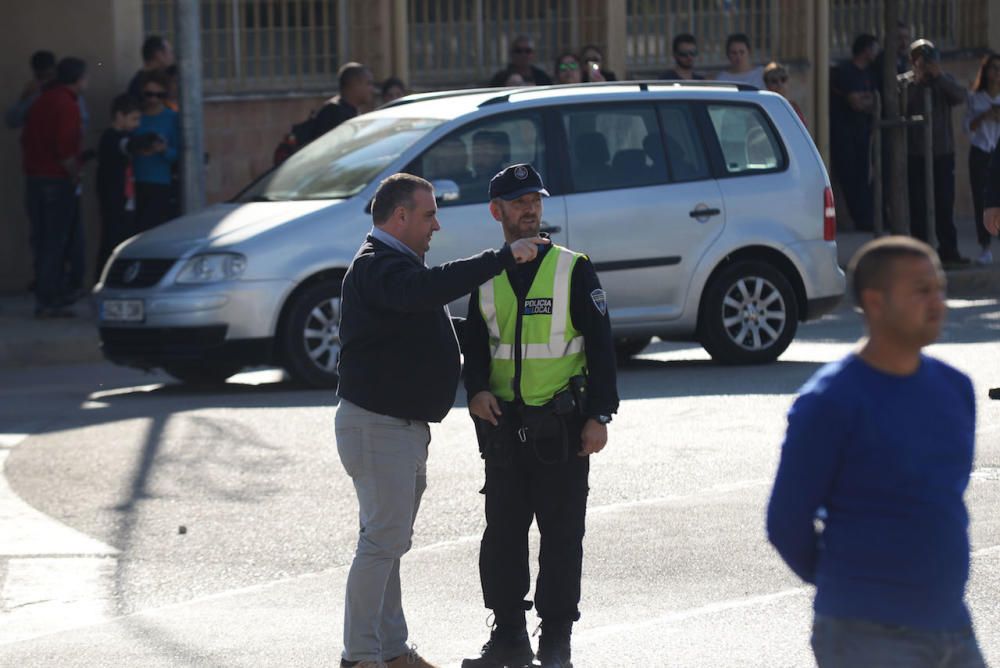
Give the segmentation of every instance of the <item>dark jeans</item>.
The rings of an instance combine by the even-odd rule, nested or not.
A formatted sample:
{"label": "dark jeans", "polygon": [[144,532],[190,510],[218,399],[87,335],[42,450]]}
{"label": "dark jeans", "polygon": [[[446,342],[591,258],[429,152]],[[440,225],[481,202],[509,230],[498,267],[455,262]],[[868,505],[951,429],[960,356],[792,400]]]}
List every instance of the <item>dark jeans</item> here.
{"label": "dark jeans", "polygon": [[818,668],[986,668],[972,628],[956,632],[930,632],[857,620],[839,619],[817,615],[814,621],[811,642]]}
{"label": "dark jeans", "polygon": [[486,607],[495,611],[497,623],[517,623],[531,604],[525,600],[530,584],[528,534],[533,518],[537,521],[540,537],[539,567],[534,601],[539,617],[550,622],[576,621],[579,617],[584,532],[588,488],[589,458],[579,457],[581,421],[577,418],[568,421],[569,447],[568,457],[561,457],[562,439],[543,439],[525,444],[515,437],[508,440],[509,456],[487,460],[485,492],[487,526],[481,543],[480,574]]}
{"label": "dark jeans", "polygon": [[174,213],[172,201],[172,190],[170,184],[144,183],[136,182],[136,233],[146,231],[158,226],[174,217]]}
{"label": "dark jeans", "polygon": [[73,210],[74,214],[66,257],[67,278],[68,292],[76,293],[84,288],[86,268],[86,243],[84,227],[81,215],[80,196],[75,193]]}
{"label": "dark jeans", "polygon": [[37,177],[28,176],[26,182],[26,204],[31,225],[31,242],[34,258],[36,307],[49,308],[68,303],[70,293],[79,288],[82,283],[82,262],[78,262],[77,253],[82,251],[83,238],[74,183],[68,179]]}
{"label": "dark jeans", "polygon": [[108,259],[116,246],[136,233],[133,211],[126,211],[123,202],[119,207],[101,206],[101,219],[102,225],[99,252],[98,250],[96,273],[100,276]]}
{"label": "dark jeans", "polygon": [[[955,195],[955,163],[954,154],[934,157],[933,162],[933,169],[935,209],[935,229],[938,245],[938,252],[943,261],[953,260],[959,257],[957,242],[957,233],[953,218],[953,211]],[[926,192],[924,177],[924,157],[911,155],[908,159],[908,182],[911,228],[912,236],[923,241],[928,241],[927,227]]]}
{"label": "dark jeans", "polygon": [[990,154],[971,145],[968,161],[971,188],[975,214],[975,225],[978,242],[982,248],[989,248],[991,241],[991,236],[984,226],[984,207],[985,191],[987,184],[987,177]]}
{"label": "dark jeans", "polygon": [[844,194],[848,210],[857,230],[862,231],[873,231],[874,204],[873,199],[873,188],[869,178],[871,158],[870,153],[869,134],[835,138],[831,146],[831,156],[834,172]]}

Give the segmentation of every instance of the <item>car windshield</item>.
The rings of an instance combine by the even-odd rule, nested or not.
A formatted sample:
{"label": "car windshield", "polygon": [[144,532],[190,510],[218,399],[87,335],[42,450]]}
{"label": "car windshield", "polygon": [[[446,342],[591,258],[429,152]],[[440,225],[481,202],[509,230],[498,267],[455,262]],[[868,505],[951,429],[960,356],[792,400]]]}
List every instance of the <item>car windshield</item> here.
{"label": "car windshield", "polygon": [[236,198],[238,202],[336,199],[351,197],[361,191],[390,163],[415,142],[441,123],[442,119],[369,117],[361,116],[348,121],[309,144],[249,187]]}

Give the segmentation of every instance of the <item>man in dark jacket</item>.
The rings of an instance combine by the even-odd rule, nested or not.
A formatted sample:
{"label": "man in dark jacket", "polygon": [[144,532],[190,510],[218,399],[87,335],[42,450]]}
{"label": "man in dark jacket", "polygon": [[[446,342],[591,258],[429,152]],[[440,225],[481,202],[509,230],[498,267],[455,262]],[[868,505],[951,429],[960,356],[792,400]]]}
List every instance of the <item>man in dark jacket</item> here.
{"label": "man in dark jacket", "polygon": [[[953,77],[942,70],[939,52],[930,40],[920,39],[910,45],[912,70],[898,77],[904,96],[907,114],[923,114],[924,92],[930,90],[932,122],[932,156],[924,156],[924,128],[910,127],[908,133],[908,170],[911,229],[913,236],[924,241],[928,240],[928,225],[935,225],[940,260],[947,266],[968,264],[969,260],[960,255],[957,242],[957,232],[953,217],[955,193],[955,145],[952,126],[952,108],[965,103],[967,92]],[[929,222],[926,207],[924,166],[926,158],[932,160],[933,170],[935,220]]]}
{"label": "man in dark jacket", "polygon": [[339,94],[326,102],[317,112],[313,125],[313,139],[318,138],[348,120],[358,115],[360,109],[368,111],[374,100],[374,86],[372,71],[358,62],[350,62],[341,67],[338,73]]}
{"label": "man in dark jacket", "polygon": [[419,177],[397,173],[379,184],[372,206],[374,228],[350,265],[343,284],[340,332],[342,348],[339,366],[341,402],[336,415],[336,441],[341,461],[354,483],[359,502],[360,533],[354,560],[348,578],[345,607],[343,666],[431,666],[407,647],[407,628],[401,604],[399,571],[400,559],[410,548],[413,524],[426,483],[426,461],[430,435],[428,422],[441,422],[453,404],[460,373],[459,344],[446,306],[504,270],[534,259],[546,238],[523,239],[473,257],[429,269],[423,262],[434,232],[440,229],[432,185]]}
{"label": "man in dark jacket", "polygon": [[554,82],[547,73],[533,64],[535,59],[535,50],[533,41],[529,37],[521,35],[515,38],[511,45],[510,52],[510,61],[507,67],[499,71],[494,75],[489,84],[490,87],[504,87],[508,78],[513,72],[519,74],[528,85],[550,85]]}

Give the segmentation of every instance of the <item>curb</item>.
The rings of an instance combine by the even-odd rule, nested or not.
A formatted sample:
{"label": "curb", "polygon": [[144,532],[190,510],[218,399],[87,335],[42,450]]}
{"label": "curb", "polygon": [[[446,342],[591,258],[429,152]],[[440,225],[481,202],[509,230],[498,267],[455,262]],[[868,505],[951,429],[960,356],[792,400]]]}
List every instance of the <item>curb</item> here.
{"label": "curb", "polygon": [[64,336],[56,339],[40,337],[25,338],[20,340],[4,341],[0,342],[0,368],[13,368],[65,364],[89,363],[103,361],[98,335],[95,327],[89,336],[81,331],[78,336]]}

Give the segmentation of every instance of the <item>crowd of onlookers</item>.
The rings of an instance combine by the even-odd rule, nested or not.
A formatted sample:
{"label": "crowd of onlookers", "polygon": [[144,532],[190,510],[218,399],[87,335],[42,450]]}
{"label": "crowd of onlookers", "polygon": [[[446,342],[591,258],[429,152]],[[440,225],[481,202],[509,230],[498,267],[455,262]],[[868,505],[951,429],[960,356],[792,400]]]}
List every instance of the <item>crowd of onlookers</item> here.
{"label": "crowd of onlookers", "polygon": [[[84,150],[83,135],[92,118],[85,102],[88,66],[81,59],[39,51],[31,57],[32,78],[4,116],[7,126],[22,129],[23,166],[35,273],[36,314],[41,318],[73,315],[67,307],[85,293],[83,232],[80,217],[80,170],[88,160],[97,157],[97,192],[102,225],[97,267],[102,267],[115,246],[130,235],[156,227],[179,213],[177,168],[180,151],[179,76],[170,42],[152,35],[142,45],[143,66],[112,103],[107,125],[96,150]],[[955,194],[955,147],[951,120],[952,108],[967,105],[963,128],[970,138],[969,173],[981,252],[978,263],[991,263],[990,236],[983,226],[983,188],[988,158],[1000,139],[1000,55],[986,55],[969,91],[942,69],[939,52],[927,39],[911,42],[908,27],[901,23],[897,26],[900,47],[895,55],[898,90],[904,114],[921,114],[925,89],[931,92],[933,118],[934,228],[943,262],[954,264],[969,262],[959,254],[953,213]],[[831,69],[830,143],[833,176],[839,183],[856,230],[873,230],[873,179],[885,176],[873,174],[872,147],[877,93],[882,90],[883,53],[875,36],[862,34],[854,40],[851,57]],[[389,76],[377,90],[371,69],[352,61],[338,70],[338,92],[303,121],[295,124],[273,152],[275,165],[346,120],[407,95],[406,83]],[[616,74],[606,68],[603,52],[595,45],[560,52],[552,64],[552,75],[536,64],[535,42],[525,35],[511,41],[508,63],[489,80],[489,87],[616,82]],[[714,80],[751,85],[789,98],[787,69],[779,63],[756,64],[747,34],[729,34],[724,49],[730,66],[714,74]],[[910,226],[914,236],[926,240],[928,228],[924,182],[924,142],[921,128],[907,130]],[[660,80],[704,80],[708,76],[698,68],[698,41],[693,34],[679,34],[672,40],[673,67],[660,75]],[[800,106],[788,99],[799,117],[806,122]]]}
{"label": "crowd of onlookers", "polygon": [[25,177],[25,202],[30,223],[30,242],[34,265],[35,316],[40,317],[69,317],[75,314],[69,307],[87,292],[84,236],[80,213],[81,171],[88,161],[97,158],[97,196],[101,219],[101,236],[97,259],[101,267],[116,245],[131,235],[153,228],[179,213],[177,169],[180,141],[178,113],[178,74],[171,45],[162,37],[152,36],[142,46],[143,65],[123,92],[114,98],[106,117],[107,124],[96,149],[84,149],[84,135],[93,118],[86,105],[87,63],[71,55],[58,60],[50,51],[37,51],[31,58],[32,79],[25,85],[17,102],[6,111],[5,120],[9,128],[21,128],[22,164]]}
{"label": "crowd of onlookers", "polygon": [[[1000,139],[1000,55],[989,53],[982,60],[975,79],[968,90],[943,69],[940,53],[933,43],[923,38],[911,42],[908,25],[897,24],[899,47],[895,55],[896,86],[884,87],[882,77],[885,56],[875,35],[861,34],[854,40],[851,57],[833,68],[831,75],[831,109],[830,138],[832,170],[841,187],[856,230],[872,231],[875,212],[873,198],[874,178],[881,178],[886,190],[890,187],[885,174],[873,175],[872,140],[876,121],[891,120],[875,118],[877,94],[898,94],[902,116],[923,115],[927,94],[931,104],[931,156],[926,156],[924,127],[912,124],[906,132],[907,183],[910,230],[914,237],[927,241],[929,225],[933,225],[941,259],[947,265],[962,265],[970,262],[959,253],[954,217],[956,146],[953,130],[953,109],[966,105],[962,126],[970,141],[968,166],[977,237],[980,245],[979,264],[991,264],[990,235],[984,226],[983,197],[988,159]],[[928,221],[925,161],[932,161],[934,210],[934,221]],[[883,142],[882,164],[889,162],[888,146]]]}

